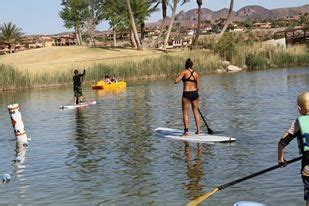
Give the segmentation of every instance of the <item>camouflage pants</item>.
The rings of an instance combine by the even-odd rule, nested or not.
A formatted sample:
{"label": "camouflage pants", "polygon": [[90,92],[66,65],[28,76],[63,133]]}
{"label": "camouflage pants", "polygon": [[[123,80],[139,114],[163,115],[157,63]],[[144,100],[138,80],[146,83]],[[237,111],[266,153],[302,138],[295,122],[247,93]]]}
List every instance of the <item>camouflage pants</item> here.
{"label": "camouflage pants", "polygon": [[73,88],[74,92],[74,97],[79,97],[83,95],[82,92],[82,87],[80,86],[74,86],[74,90]]}

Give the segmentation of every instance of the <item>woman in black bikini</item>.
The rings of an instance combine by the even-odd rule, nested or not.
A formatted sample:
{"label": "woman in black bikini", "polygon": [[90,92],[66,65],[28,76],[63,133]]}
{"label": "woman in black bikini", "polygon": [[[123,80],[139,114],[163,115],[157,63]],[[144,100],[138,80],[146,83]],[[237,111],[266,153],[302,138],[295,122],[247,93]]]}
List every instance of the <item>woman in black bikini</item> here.
{"label": "woman in black bikini", "polygon": [[196,134],[199,134],[200,130],[200,121],[198,108],[199,104],[199,96],[198,91],[200,82],[200,78],[199,74],[195,71],[193,69],[193,63],[191,59],[187,59],[185,65],[185,70],[181,71],[177,78],[175,80],[175,84],[176,84],[181,80],[183,81],[183,85],[182,106],[183,115],[184,131],[184,135],[188,135],[189,121],[189,106],[191,105],[193,112],[195,120],[196,126]]}

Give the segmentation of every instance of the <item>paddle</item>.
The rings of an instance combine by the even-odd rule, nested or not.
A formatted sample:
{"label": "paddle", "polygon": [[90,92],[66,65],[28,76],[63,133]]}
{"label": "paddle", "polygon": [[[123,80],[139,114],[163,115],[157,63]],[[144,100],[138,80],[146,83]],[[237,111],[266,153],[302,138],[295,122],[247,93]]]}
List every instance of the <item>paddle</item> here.
{"label": "paddle", "polygon": [[[281,167],[282,166],[278,164],[276,165],[271,167],[255,173],[244,177],[233,181],[222,185],[214,189],[210,192],[206,193],[203,195],[198,197],[192,201],[187,204],[187,206],[194,206],[199,204],[210,197],[211,196],[215,193],[220,190],[222,190],[235,184],[242,182],[246,180],[260,175],[265,173],[276,169]],[[298,157],[293,159],[286,162],[286,165],[300,160],[302,159],[302,155]]]}
{"label": "paddle", "polygon": [[199,108],[198,109],[199,113],[202,118],[203,121],[207,129],[208,134],[213,134],[213,130],[210,129],[204,117]]}

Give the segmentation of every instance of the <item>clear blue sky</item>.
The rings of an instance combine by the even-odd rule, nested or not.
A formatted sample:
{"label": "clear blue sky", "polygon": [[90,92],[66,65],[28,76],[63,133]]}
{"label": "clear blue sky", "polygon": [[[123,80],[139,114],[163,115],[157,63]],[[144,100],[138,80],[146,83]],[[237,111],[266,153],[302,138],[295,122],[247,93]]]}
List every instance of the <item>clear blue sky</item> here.
{"label": "clear blue sky", "polygon": [[[27,34],[53,34],[61,32],[68,31],[63,25],[62,21],[58,14],[62,7],[60,4],[61,0],[1,0],[1,5],[0,24],[11,21],[12,22],[22,29],[23,32]],[[234,10],[238,10],[242,7],[250,5],[259,5],[269,9],[277,8],[301,6],[309,3],[308,0],[235,0],[234,6]],[[203,8],[208,8],[214,11],[224,8],[228,8],[229,6],[230,0],[203,0]],[[178,8],[178,11],[183,10],[187,11],[196,7],[196,0],[190,0],[192,1]],[[151,22],[159,20],[161,16],[161,12],[155,12],[147,21]],[[104,22],[98,26],[98,30],[104,30],[108,29],[108,22]]]}

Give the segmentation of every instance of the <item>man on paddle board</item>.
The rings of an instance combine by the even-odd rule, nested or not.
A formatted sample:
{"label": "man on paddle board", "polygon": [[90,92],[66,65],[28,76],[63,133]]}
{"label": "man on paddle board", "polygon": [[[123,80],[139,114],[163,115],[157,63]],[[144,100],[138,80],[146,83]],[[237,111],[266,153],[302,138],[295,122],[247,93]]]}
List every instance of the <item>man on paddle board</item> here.
{"label": "man on paddle board", "polygon": [[302,155],[302,159],[301,174],[304,185],[304,199],[306,202],[305,206],[309,206],[309,92],[303,92],[298,96],[297,100],[298,110],[300,115],[297,119],[293,121],[287,133],[281,139],[278,144],[278,162],[283,168],[286,164],[284,157],[284,149],[289,143],[293,139],[297,136],[299,151]]}
{"label": "man on paddle board", "polygon": [[74,71],[73,82],[74,99],[73,105],[74,104],[78,104],[83,102],[83,97],[81,83],[82,85],[84,74],[85,76],[86,71],[85,68],[82,74],[79,74],[79,72],[76,68]]}
{"label": "man on paddle board", "polygon": [[185,69],[182,71],[180,73],[175,80],[174,84],[177,84],[181,79],[183,83],[182,105],[183,118],[184,130],[184,135],[188,135],[189,121],[189,106],[191,105],[193,112],[195,120],[196,126],[196,134],[200,134],[200,121],[198,107],[199,109],[199,95],[198,93],[200,81],[200,75],[194,70],[193,69],[193,63],[190,58],[186,60],[185,65]]}

